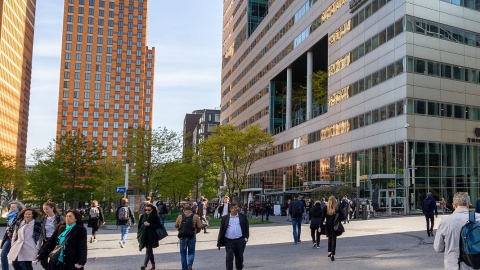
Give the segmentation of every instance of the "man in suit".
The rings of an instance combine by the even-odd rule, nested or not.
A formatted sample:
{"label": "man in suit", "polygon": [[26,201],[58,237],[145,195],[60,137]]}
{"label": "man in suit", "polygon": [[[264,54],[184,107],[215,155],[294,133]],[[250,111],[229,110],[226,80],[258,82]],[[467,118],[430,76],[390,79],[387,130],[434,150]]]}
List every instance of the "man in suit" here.
{"label": "man in suit", "polygon": [[244,260],[243,255],[249,236],[249,225],[247,217],[238,211],[239,207],[236,203],[230,204],[230,214],[223,216],[221,222],[217,243],[218,250],[221,246],[225,246],[226,252],[226,270],[233,270],[233,260],[235,256],[235,265],[237,270],[243,269],[243,262]]}

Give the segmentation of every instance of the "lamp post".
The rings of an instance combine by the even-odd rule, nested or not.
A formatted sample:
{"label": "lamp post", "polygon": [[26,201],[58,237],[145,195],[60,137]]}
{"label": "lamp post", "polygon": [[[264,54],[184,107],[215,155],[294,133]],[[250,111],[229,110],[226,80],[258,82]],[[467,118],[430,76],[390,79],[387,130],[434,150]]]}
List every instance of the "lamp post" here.
{"label": "lamp post", "polygon": [[261,180],[262,190],[262,194],[261,192],[262,198],[261,198],[262,200],[262,222],[264,222],[264,189],[265,177],[262,177]]}

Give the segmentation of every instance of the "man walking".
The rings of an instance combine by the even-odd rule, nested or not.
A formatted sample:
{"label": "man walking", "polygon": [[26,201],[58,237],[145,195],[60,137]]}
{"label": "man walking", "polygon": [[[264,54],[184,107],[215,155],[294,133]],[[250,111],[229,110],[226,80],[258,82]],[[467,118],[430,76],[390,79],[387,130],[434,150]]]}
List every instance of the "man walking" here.
{"label": "man walking", "polygon": [[164,225],[165,221],[165,215],[168,214],[168,209],[166,205],[162,200],[158,200],[156,204],[157,210],[161,220],[162,225]]}
{"label": "man walking", "polygon": [[[176,220],[175,224],[175,228],[178,228],[178,236],[180,243],[180,252],[181,258],[182,270],[192,270],[195,254],[196,234],[200,232],[202,228],[202,226],[199,216],[192,212],[191,205],[187,204],[184,208],[183,214],[179,215]],[[188,259],[186,258],[188,253]]]}
{"label": "man walking", "polygon": [[220,251],[220,247],[225,246],[226,252],[226,270],[233,270],[233,260],[235,256],[235,265],[237,270],[243,269],[243,265],[244,259],[243,255],[249,236],[249,225],[247,217],[238,211],[239,207],[235,202],[230,205],[230,214],[222,217],[221,222],[217,243],[217,246]]}
{"label": "man walking", "polygon": [[434,235],[433,234],[434,220],[434,216],[435,214],[435,219],[438,215],[436,203],[436,202],[432,197],[432,193],[428,191],[426,199],[422,202],[422,211],[425,216],[426,220],[427,234],[429,237]]}
{"label": "man walking", "polygon": [[294,200],[290,205],[289,210],[291,217],[292,224],[293,230],[293,236],[295,245],[301,242],[300,235],[301,237],[301,233],[302,215],[303,217],[305,206],[304,208],[304,203],[298,199],[298,195],[295,195]]}
{"label": "man walking", "polygon": [[[440,253],[444,253],[444,266],[446,270],[459,269],[463,270],[474,269],[462,262],[459,265],[460,247],[459,243],[460,237],[460,232],[462,228],[467,222],[469,219],[470,198],[467,192],[458,192],[454,195],[453,202],[454,213],[442,219],[439,224],[436,233],[434,243],[434,250]],[[480,223],[480,215],[475,213],[475,220]]]}
{"label": "man walking", "polygon": [[206,218],[207,212],[207,205],[208,199],[202,197],[202,201],[201,202],[198,206],[198,216],[199,216],[202,223],[202,226],[205,234],[209,233],[208,231],[207,233],[208,222]]}
{"label": "man walking", "polygon": [[269,220],[269,216],[271,212],[272,208],[272,205],[269,199],[267,199],[265,203],[264,207],[266,218],[266,220]]}
{"label": "man walking", "polygon": [[116,211],[116,224],[121,230],[121,239],[119,242],[120,248],[124,248],[129,230],[130,226],[135,226],[135,219],[133,214],[128,205],[128,199],[126,198],[122,198],[121,201],[121,206],[118,207]]}
{"label": "man walking", "polygon": [[346,218],[347,219],[343,222],[344,224],[349,223],[349,217],[350,207],[351,203],[347,196],[348,195],[344,195],[344,196],[341,202],[341,208]]}
{"label": "man walking", "polygon": [[218,210],[218,214],[222,217],[229,214],[230,212],[230,208],[229,197],[225,195],[223,203],[219,206]]}

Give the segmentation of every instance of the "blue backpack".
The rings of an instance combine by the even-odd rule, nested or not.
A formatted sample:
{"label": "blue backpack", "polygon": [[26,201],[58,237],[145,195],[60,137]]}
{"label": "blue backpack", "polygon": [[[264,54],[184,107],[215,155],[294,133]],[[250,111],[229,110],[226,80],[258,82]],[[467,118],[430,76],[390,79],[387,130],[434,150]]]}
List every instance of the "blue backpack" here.
{"label": "blue backpack", "polygon": [[480,223],[476,221],[475,216],[475,212],[471,211],[473,212],[469,212],[469,220],[462,228],[460,234],[460,250],[459,263],[463,262],[467,265],[475,269],[480,269]]}

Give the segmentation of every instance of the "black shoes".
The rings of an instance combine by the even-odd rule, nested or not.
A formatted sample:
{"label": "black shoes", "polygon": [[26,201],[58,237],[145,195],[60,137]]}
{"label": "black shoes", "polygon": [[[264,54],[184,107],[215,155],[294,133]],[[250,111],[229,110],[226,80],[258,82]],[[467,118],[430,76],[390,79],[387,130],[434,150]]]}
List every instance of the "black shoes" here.
{"label": "black shoes", "polygon": [[331,255],[330,257],[331,261],[332,261],[336,260],[334,259],[334,255]]}

